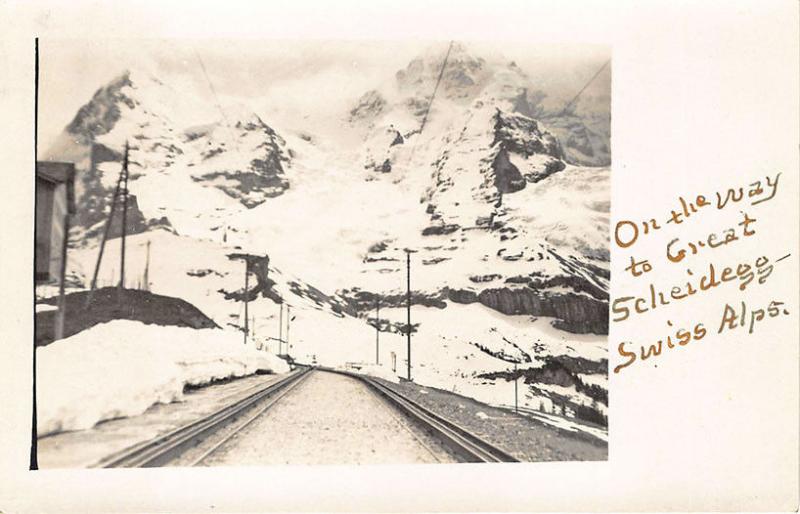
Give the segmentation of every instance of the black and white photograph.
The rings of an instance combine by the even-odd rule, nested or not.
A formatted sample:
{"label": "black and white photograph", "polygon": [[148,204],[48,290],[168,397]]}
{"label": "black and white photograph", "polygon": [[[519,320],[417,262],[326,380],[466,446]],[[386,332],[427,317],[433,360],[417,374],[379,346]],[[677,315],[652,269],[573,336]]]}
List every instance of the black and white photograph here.
{"label": "black and white photograph", "polygon": [[461,40],[348,41],[330,40],[47,39],[38,40],[37,137],[35,212],[35,401],[32,469],[75,468],[577,461],[604,461],[608,458],[611,111],[612,52],[609,46]]}

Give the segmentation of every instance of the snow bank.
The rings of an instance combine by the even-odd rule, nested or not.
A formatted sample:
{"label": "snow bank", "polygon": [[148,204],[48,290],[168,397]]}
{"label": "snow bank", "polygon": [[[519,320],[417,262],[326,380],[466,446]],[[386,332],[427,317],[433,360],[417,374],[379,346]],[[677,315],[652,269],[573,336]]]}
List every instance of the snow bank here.
{"label": "snow bank", "polygon": [[153,404],[181,401],[185,385],[202,385],[217,379],[249,375],[259,371],[282,373],[290,371],[286,362],[273,355],[242,344],[240,333],[214,329],[195,330],[190,328],[147,325],[134,321],[117,320],[98,325],[67,338],[37,349],[37,408],[38,430],[40,435],[61,431],[92,428],[98,421],[141,414]]}

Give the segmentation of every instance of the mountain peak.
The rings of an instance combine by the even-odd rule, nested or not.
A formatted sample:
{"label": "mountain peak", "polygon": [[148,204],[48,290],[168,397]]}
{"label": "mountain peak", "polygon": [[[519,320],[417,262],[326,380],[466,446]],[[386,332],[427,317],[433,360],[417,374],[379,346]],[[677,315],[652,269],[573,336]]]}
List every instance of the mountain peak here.
{"label": "mountain peak", "polygon": [[448,55],[448,48],[438,45],[431,47],[409,63],[406,68],[397,72],[396,77],[398,87],[402,91],[410,92],[416,96],[425,96],[430,94],[429,89],[434,87],[447,57],[440,88],[445,96],[452,99],[460,99],[472,97],[480,90],[492,74],[484,58],[473,54],[463,43],[456,42],[451,45]]}
{"label": "mountain peak", "polygon": [[135,108],[137,102],[124,90],[132,85],[130,72],[126,70],[110,82],[96,91],[91,100],[80,108],[76,115],[66,128],[69,133],[81,139],[82,143],[86,144],[98,136],[110,132],[120,117],[120,103],[131,109]]}

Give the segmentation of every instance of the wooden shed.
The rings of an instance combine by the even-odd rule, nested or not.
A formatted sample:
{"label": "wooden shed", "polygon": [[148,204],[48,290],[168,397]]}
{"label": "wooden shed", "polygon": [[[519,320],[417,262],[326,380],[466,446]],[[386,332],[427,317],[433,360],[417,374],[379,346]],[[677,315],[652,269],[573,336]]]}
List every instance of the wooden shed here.
{"label": "wooden shed", "polygon": [[63,262],[66,257],[67,236],[70,224],[70,216],[75,214],[75,190],[74,183],[75,171],[73,163],[61,162],[37,161],[36,166],[35,273],[35,279],[38,284],[60,280]]}

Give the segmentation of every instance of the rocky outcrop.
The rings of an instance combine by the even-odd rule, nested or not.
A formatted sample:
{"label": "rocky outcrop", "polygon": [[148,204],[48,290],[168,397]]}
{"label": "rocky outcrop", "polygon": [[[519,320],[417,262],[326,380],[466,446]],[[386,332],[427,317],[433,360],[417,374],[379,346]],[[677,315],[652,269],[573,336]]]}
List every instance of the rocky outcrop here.
{"label": "rocky outcrop", "polygon": [[[206,182],[238,200],[248,208],[256,207],[268,199],[279,196],[291,186],[286,176],[284,165],[290,162],[290,157],[284,151],[286,141],[254,113],[247,119],[237,121],[233,128],[243,137],[251,136],[259,141],[254,150],[255,157],[245,165],[234,168],[218,166],[213,161],[204,166],[205,171],[192,174],[192,180],[199,182]],[[204,154],[204,159],[207,160],[230,151],[217,147]]]}
{"label": "rocky outcrop", "polygon": [[[256,283],[249,285],[247,289],[242,288],[233,291],[229,291],[222,289],[218,291],[223,294],[226,300],[245,301],[243,300],[252,301],[260,296],[268,298],[272,300],[276,303],[283,303],[283,299],[279,293],[274,289],[275,281],[269,278],[269,265],[270,259],[268,255],[262,256],[240,253],[227,254],[230,260],[240,260],[246,262],[246,270],[256,277]],[[244,286],[244,276],[242,276],[242,283]]]}
{"label": "rocky outcrop", "polygon": [[349,113],[349,121],[352,122],[364,119],[373,118],[377,116],[383,111],[386,106],[386,101],[377,90],[370,90],[360,97],[356,105]]}
{"label": "rocky outcrop", "polygon": [[[169,222],[166,218],[146,220],[138,207],[138,202],[135,195],[128,195],[128,204],[126,218],[126,235],[134,235],[145,231],[150,228],[161,227],[173,231]],[[108,193],[108,199],[100,202],[97,197],[83,197],[91,202],[101,203],[109,212],[105,212],[92,218],[78,216],[79,220],[86,224],[92,224],[85,232],[83,238],[84,242],[88,239],[96,239],[101,237],[105,229],[105,222],[110,212],[110,198],[114,191]],[[116,210],[109,228],[108,239],[122,237],[122,214],[123,208],[121,198],[117,204]]]}
{"label": "rocky outcrop", "polygon": [[123,104],[132,109],[136,104],[134,100],[122,92],[123,88],[131,86],[130,73],[127,71],[105,86],[96,91],[91,101],[81,107],[73,119],[66,128],[67,132],[75,137],[80,144],[90,145],[96,137],[108,133],[113,129],[121,114],[118,104]]}
{"label": "rocky outcrop", "polygon": [[549,132],[541,129],[537,121],[519,114],[510,114],[497,109],[493,118],[494,140],[492,145],[502,142],[507,150],[527,157],[537,154],[545,154],[561,160],[564,156],[562,148],[555,136]]}
{"label": "rocky outcrop", "polygon": [[450,234],[456,231],[462,227],[456,224],[442,224],[440,225],[433,225],[425,228],[422,232],[422,236],[439,235],[445,235]]}
{"label": "rocky outcrop", "polygon": [[525,180],[531,183],[536,183],[556,173],[565,169],[566,165],[562,160],[553,158],[547,161],[541,169],[537,169],[535,168],[528,171],[524,174]]}
{"label": "rocky outcrop", "polygon": [[[395,307],[402,308],[407,305],[407,297],[405,293],[389,294],[366,291],[356,288],[337,291],[337,296],[343,300],[353,311],[361,313],[374,311],[376,306],[376,302],[379,302],[382,308],[391,308]],[[411,304],[429,307],[434,307],[442,309],[446,307],[447,292],[443,290],[432,293],[420,291],[411,291]]]}
{"label": "rocky outcrop", "polygon": [[526,181],[516,166],[510,161],[508,152],[501,142],[500,149],[494,159],[491,166],[494,171],[494,184],[500,194],[504,194],[517,192],[525,188]]}
{"label": "rocky outcrop", "polygon": [[592,333],[604,335],[608,335],[608,302],[598,300],[589,296],[571,293],[559,294],[540,293],[529,287],[506,287],[485,289],[478,294],[478,301],[486,306],[508,315],[528,314],[535,316],[544,316],[557,318],[553,326],[574,333]]}
{"label": "rocky outcrop", "polygon": [[447,288],[447,297],[450,301],[461,304],[467,304],[474,303],[478,301],[478,294],[474,291],[468,289],[452,288]]}

